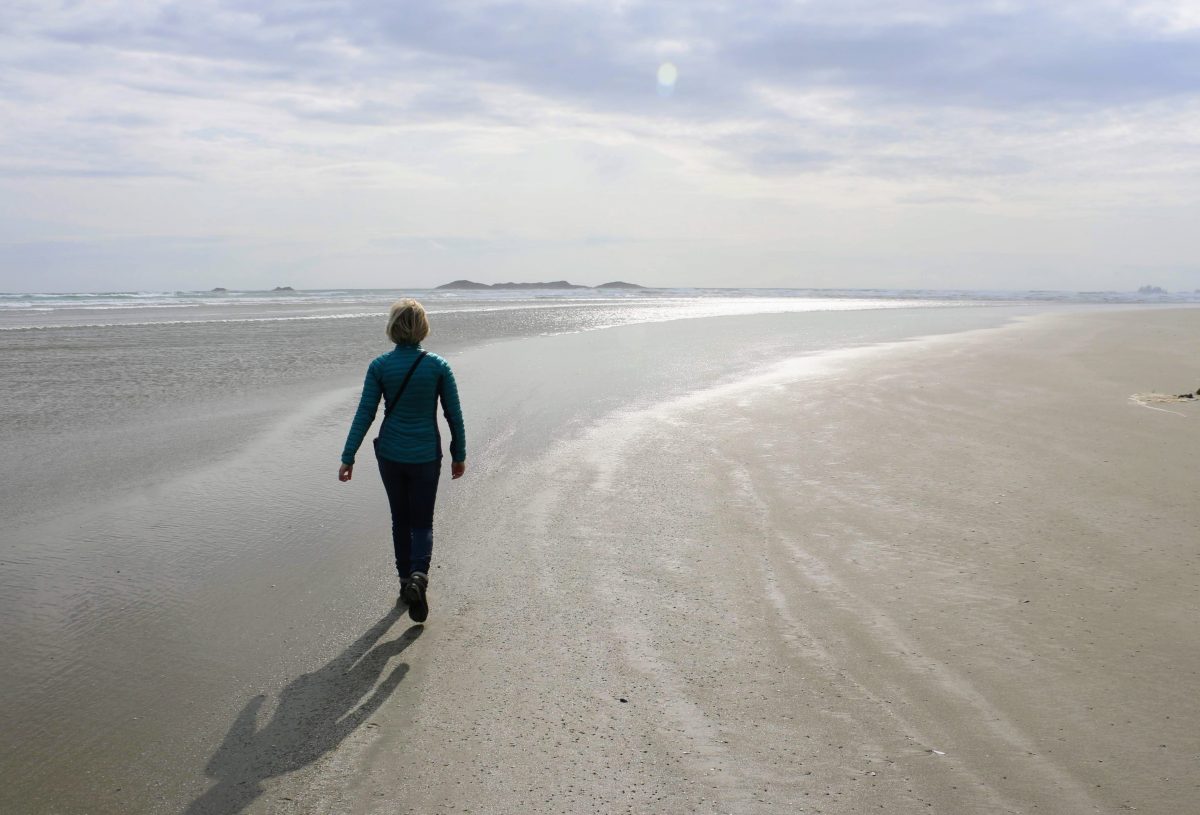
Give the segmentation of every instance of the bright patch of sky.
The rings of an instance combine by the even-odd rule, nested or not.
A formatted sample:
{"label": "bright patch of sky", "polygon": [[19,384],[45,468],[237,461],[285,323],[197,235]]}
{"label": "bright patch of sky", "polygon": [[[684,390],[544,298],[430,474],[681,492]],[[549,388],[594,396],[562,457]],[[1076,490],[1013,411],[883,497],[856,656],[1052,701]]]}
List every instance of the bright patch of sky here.
{"label": "bright patch of sky", "polygon": [[0,291],[433,286],[452,279],[599,282],[620,279],[661,286],[729,286],[1128,289],[1145,284],[1200,289],[1200,15],[1195,2],[1005,2],[833,0],[704,2],[472,1],[60,2],[37,0],[0,7]]}

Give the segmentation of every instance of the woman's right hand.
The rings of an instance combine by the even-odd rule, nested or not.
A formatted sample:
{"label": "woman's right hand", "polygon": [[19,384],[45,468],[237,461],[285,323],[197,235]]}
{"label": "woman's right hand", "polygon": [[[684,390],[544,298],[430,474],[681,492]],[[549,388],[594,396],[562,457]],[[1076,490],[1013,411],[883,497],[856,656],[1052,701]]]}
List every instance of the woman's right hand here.
{"label": "woman's right hand", "polygon": [[466,464],[465,460],[460,462],[452,462],[451,472],[452,476],[452,479],[457,479],[463,476],[466,470]]}
{"label": "woman's right hand", "polygon": [[352,477],[353,465],[342,464],[339,468],[338,475],[340,482],[346,482],[350,481]]}

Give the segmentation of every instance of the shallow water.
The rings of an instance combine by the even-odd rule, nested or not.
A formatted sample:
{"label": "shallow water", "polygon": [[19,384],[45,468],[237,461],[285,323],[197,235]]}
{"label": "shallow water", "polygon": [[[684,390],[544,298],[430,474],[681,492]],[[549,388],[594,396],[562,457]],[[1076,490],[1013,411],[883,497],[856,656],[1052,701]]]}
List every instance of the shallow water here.
{"label": "shallow water", "polygon": [[[63,296],[37,306],[0,308],[0,445],[21,467],[0,472],[0,527],[61,512],[64,506],[101,501],[131,484],[151,484],[169,474],[230,454],[277,418],[318,393],[359,380],[366,361],[388,348],[382,336],[382,319],[396,292],[247,296],[222,302],[219,298]],[[484,298],[430,293],[435,331],[426,345],[442,353],[508,338],[597,330],[615,326],[720,316],[906,308],[914,301],[748,296],[526,295],[501,292]],[[925,301],[924,308],[945,307],[946,301]]]}

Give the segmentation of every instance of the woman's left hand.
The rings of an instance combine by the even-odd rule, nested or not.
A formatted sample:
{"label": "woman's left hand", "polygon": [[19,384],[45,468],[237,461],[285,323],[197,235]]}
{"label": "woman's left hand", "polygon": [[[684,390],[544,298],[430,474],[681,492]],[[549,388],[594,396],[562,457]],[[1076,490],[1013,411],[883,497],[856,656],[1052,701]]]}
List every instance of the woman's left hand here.
{"label": "woman's left hand", "polygon": [[340,482],[349,482],[352,478],[353,465],[342,464],[339,468],[338,475]]}

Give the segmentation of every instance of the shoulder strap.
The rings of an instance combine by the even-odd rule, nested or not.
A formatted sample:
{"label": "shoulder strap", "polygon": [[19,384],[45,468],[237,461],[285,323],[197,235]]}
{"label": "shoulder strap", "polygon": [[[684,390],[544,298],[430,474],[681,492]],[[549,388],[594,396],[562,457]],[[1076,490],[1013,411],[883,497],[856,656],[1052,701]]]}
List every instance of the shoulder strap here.
{"label": "shoulder strap", "polygon": [[415,371],[428,352],[423,350],[417,357],[404,378],[395,396],[390,402],[386,400],[386,393],[385,396],[385,418],[388,416],[401,397]]}

